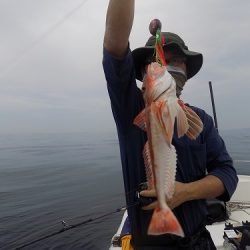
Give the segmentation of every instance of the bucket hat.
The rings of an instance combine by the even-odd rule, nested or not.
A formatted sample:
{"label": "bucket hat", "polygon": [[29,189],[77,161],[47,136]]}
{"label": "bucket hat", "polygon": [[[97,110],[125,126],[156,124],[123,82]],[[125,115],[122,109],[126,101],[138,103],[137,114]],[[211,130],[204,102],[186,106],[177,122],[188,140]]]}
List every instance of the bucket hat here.
{"label": "bucket hat", "polygon": [[[190,51],[182,39],[177,34],[169,32],[161,32],[161,33],[164,38],[164,43],[162,44],[164,49],[174,49],[185,55],[187,59],[186,65],[187,69],[187,79],[189,79],[195,75],[200,69],[202,65],[203,61],[203,57],[201,53]],[[153,55],[155,46],[156,38],[155,36],[151,36],[148,40],[145,46],[143,47],[138,48],[132,51],[133,60],[134,60],[136,74],[136,78],[141,81],[142,81],[143,76],[141,71],[142,67],[148,64],[148,58]]]}

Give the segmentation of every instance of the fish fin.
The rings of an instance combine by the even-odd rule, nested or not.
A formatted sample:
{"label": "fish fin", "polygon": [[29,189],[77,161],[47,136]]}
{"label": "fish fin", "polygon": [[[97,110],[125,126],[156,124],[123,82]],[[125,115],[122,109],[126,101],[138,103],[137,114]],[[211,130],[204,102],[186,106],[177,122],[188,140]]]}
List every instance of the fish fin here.
{"label": "fish fin", "polygon": [[[169,167],[165,169],[165,174],[164,172],[165,177],[164,188],[164,192],[168,200],[172,198],[175,191],[175,187],[176,171],[176,167],[170,168],[172,167]],[[169,156],[166,162],[167,166],[176,166],[177,162],[177,156],[175,147],[172,145],[171,145],[168,153],[166,152]]]}
{"label": "fish fin", "polygon": [[154,210],[151,220],[148,230],[148,234],[151,235],[155,235],[170,234],[174,234],[184,238],[184,234],[182,228],[177,219],[169,207],[164,208],[166,209],[160,209],[159,207]]}
{"label": "fish fin", "polygon": [[197,138],[195,136],[191,131],[190,129],[189,131],[187,131],[186,135],[187,135],[189,139],[195,140]]}
{"label": "fish fin", "polygon": [[136,125],[143,130],[146,131],[146,112],[144,108],[135,118],[133,122]]}
{"label": "fish fin", "polygon": [[170,108],[171,109],[166,101],[162,101],[160,110],[159,111],[159,115],[158,115],[160,122],[162,130],[163,128],[163,133],[169,146],[170,146],[172,142],[173,132],[174,121],[170,113],[171,112]]}
{"label": "fish fin", "polygon": [[178,102],[181,107],[186,115],[189,127],[189,128],[186,133],[187,136],[191,139],[196,139],[199,135],[203,129],[203,124],[200,118],[192,109],[187,106],[180,100]]}
{"label": "fish fin", "polygon": [[191,139],[196,139],[202,131],[203,129],[203,124],[200,118],[199,117],[191,108],[187,107],[187,111],[186,115],[188,120],[189,127],[188,131],[189,133],[187,135],[191,134]]}
{"label": "fish fin", "polygon": [[177,131],[178,137],[180,137],[184,135],[188,131],[189,125],[186,115],[184,111],[180,105],[179,106],[178,100],[175,96],[174,98],[169,98],[167,102],[168,112],[165,113],[168,113],[167,120],[168,121],[164,124],[167,124],[166,128],[167,132],[168,135],[171,135],[171,137],[169,136],[170,142],[172,141],[172,137],[174,128],[175,117],[177,120]]}
{"label": "fish fin", "polygon": [[180,107],[176,108],[178,109],[177,114],[177,133],[179,138],[185,135],[187,132],[189,128],[189,125],[187,117],[183,109],[178,105]]}
{"label": "fish fin", "polygon": [[145,165],[146,175],[148,186],[148,190],[149,190],[153,189],[154,185],[154,176],[152,167],[152,163],[150,153],[149,145],[148,141],[147,141],[144,147],[143,152],[144,163]]}

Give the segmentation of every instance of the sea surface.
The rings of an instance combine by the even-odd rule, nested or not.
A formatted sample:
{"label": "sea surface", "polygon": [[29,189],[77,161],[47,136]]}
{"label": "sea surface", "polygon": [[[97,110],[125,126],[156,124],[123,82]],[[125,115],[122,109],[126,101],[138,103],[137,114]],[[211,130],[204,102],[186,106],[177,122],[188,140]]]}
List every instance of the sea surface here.
{"label": "sea surface", "polygon": [[[62,220],[69,225],[73,225],[93,219],[87,223],[31,245],[22,249],[89,249],[93,250],[108,249],[111,238],[118,228],[122,215],[121,211],[99,219],[95,218],[115,211],[125,205],[119,148],[117,136],[114,131],[113,133],[99,133],[91,134],[87,133],[53,134],[0,135],[0,249],[14,249],[40,238],[57,232],[63,228]],[[235,166],[239,174],[250,174],[250,129],[243,129],[239,130],[220,131],[229,151],[235,162]]]}

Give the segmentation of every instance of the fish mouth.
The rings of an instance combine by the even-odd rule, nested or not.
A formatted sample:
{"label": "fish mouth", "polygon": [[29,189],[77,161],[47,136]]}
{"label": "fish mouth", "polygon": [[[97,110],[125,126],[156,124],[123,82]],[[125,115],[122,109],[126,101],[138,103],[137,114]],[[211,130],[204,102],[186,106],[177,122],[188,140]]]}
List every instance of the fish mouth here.
{"label": "fish mouth", "polygon": [[168,87],[168,88],[161,93],[156,97],[153,99],[154,102],[158,100],[164,93],[166,93],[171,86]]}

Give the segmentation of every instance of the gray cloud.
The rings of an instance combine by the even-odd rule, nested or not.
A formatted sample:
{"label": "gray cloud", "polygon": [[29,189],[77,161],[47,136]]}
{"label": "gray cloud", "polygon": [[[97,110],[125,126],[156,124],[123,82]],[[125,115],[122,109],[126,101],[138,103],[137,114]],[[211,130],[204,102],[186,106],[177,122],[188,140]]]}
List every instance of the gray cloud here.
{"label": "gray cloud", "polygon": [[[88,131],[100,129],[104,131],[113,130],[114,126],[102,66],[102,43],[104,30],[106,9],[108,4],[107,0],[72,1],[68,0],[39,0],[35,1],[29,0],[20,1],[14,0],[0,1],[0,54],[0,110],[1,114],[0,133]],[[249,127],[250,118],[241,111],[245,110],[246,100],[249,96],[249,62],[248,58],[250,38],[248,34],[250,19],[248,12],[250,5],[249,1],[244,0],[237,4],[232,0],[226,0],[201,2],[197,0],[188,2],[184,0],[176,1],[157,0],[153,1],[137,0],[135,20],[130,40],[132,49],[144,44],[148,36],[148,25],[151,19],[156,17],[162,20],[163,29],[175,32],[181,35],[191,49],[202,52],[204,56],[204,64],[200,73],[188,82],[183,97],[185,101],[205,109],[208,113],[212,114],[207,81],[213,81],[220,128],[234,128]],[[82,2],[81,8],[76,9]]]}

